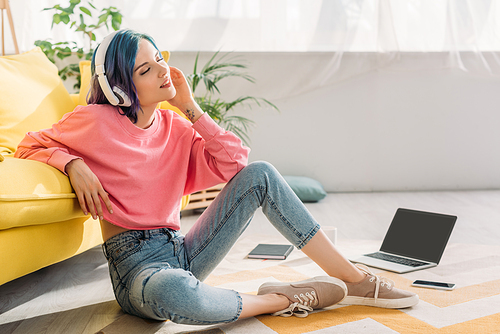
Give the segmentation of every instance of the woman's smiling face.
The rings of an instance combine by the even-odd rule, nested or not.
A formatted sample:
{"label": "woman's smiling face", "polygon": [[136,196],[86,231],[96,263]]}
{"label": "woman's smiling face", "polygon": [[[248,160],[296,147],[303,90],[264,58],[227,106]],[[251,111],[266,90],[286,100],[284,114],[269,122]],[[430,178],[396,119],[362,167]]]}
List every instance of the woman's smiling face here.
{"label": "woman's smiling face", "polygon": [[150,107],[155,108],[158,103],[162,101],[171,99],[176,95],[176,91],[170,79],[170,71],[169,67],[158,50],[146,39],[142,39],[139,46],[134,67],[132,78],[136,88],[140,106],[144,109]]}

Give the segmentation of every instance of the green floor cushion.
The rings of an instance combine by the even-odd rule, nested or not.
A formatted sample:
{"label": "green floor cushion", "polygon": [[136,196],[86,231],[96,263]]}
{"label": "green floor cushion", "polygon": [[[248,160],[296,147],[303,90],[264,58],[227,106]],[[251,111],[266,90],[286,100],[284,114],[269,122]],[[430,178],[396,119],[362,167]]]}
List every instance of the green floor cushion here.
{"label": "green floor cushion", "polygon": [[302,202],[316,202],[324,198],[327,194],[324,189],[320,182],[311,178],[302,176],[284,176],[284,178],[289,185]]}

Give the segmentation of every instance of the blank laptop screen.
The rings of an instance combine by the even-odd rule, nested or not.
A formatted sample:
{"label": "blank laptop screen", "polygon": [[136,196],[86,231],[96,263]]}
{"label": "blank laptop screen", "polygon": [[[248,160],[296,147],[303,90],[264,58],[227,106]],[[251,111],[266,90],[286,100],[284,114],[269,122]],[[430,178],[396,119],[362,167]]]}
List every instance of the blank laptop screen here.
{"label": "blank laptop screen", "polygon": [[439,263],[456,221],[457,217],[448,215],[417,211],[399,208],[395,215],[380,249],[381,251],[422,260],[430,262]]}

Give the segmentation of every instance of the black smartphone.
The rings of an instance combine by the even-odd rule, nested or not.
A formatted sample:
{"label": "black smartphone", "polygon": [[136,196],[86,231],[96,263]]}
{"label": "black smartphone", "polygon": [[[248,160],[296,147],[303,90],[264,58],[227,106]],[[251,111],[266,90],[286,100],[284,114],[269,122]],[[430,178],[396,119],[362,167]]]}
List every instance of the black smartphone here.
{"label": "black smartphone", "polygon": [[433,281],[419,280],[415,280],[412,284],[412,286],[428,288],[440,289],[447,290],[452,290],[454,289],[456,284],[452,283],[437,282]]}

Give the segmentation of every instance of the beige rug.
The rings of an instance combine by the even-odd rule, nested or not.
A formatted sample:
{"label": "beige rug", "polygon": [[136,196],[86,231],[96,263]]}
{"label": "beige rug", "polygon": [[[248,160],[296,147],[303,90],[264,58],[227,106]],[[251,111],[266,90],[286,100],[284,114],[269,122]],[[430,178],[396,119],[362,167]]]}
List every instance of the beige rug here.
{"label": "beige rug", "polygon": [[[404,333],[500,333],[500,246],[492,246],[457,244],[449,244],[439,267],[401,275],[373,270],[395,281],[397,287],[413,291],[419,294],[421,301],[416,307],[402,310],[392,310],[358,306],[336,306],[314,312],[306,318],[287,318],[264,316],[242,320],[232,324],[204,327],[176,325],[170,322],[150,322],[130,316],[124,315],[100,331],[105,334],[122,333],[125,327],[129,333],[226,333],[230,334],[267,333]],[[255,293],[260,285],[267,281],[296,281],[318,275],[324,275],[323,271],[299,251],[294,250],[286,261],[245,259],[246,254],[258,243],[281,243],[287,241],[277,236],[260,236],[252,235],[241,239],[212,275],[207,279],[206,283],[248,293]],[[338,247],[346,255],[362,253],[378,249],[379,245],[378,241],[339,240]],[[416,279],[423,279],[457,283],[457,288],[453,291],[444,291],[410,287],[411,282]]]}

